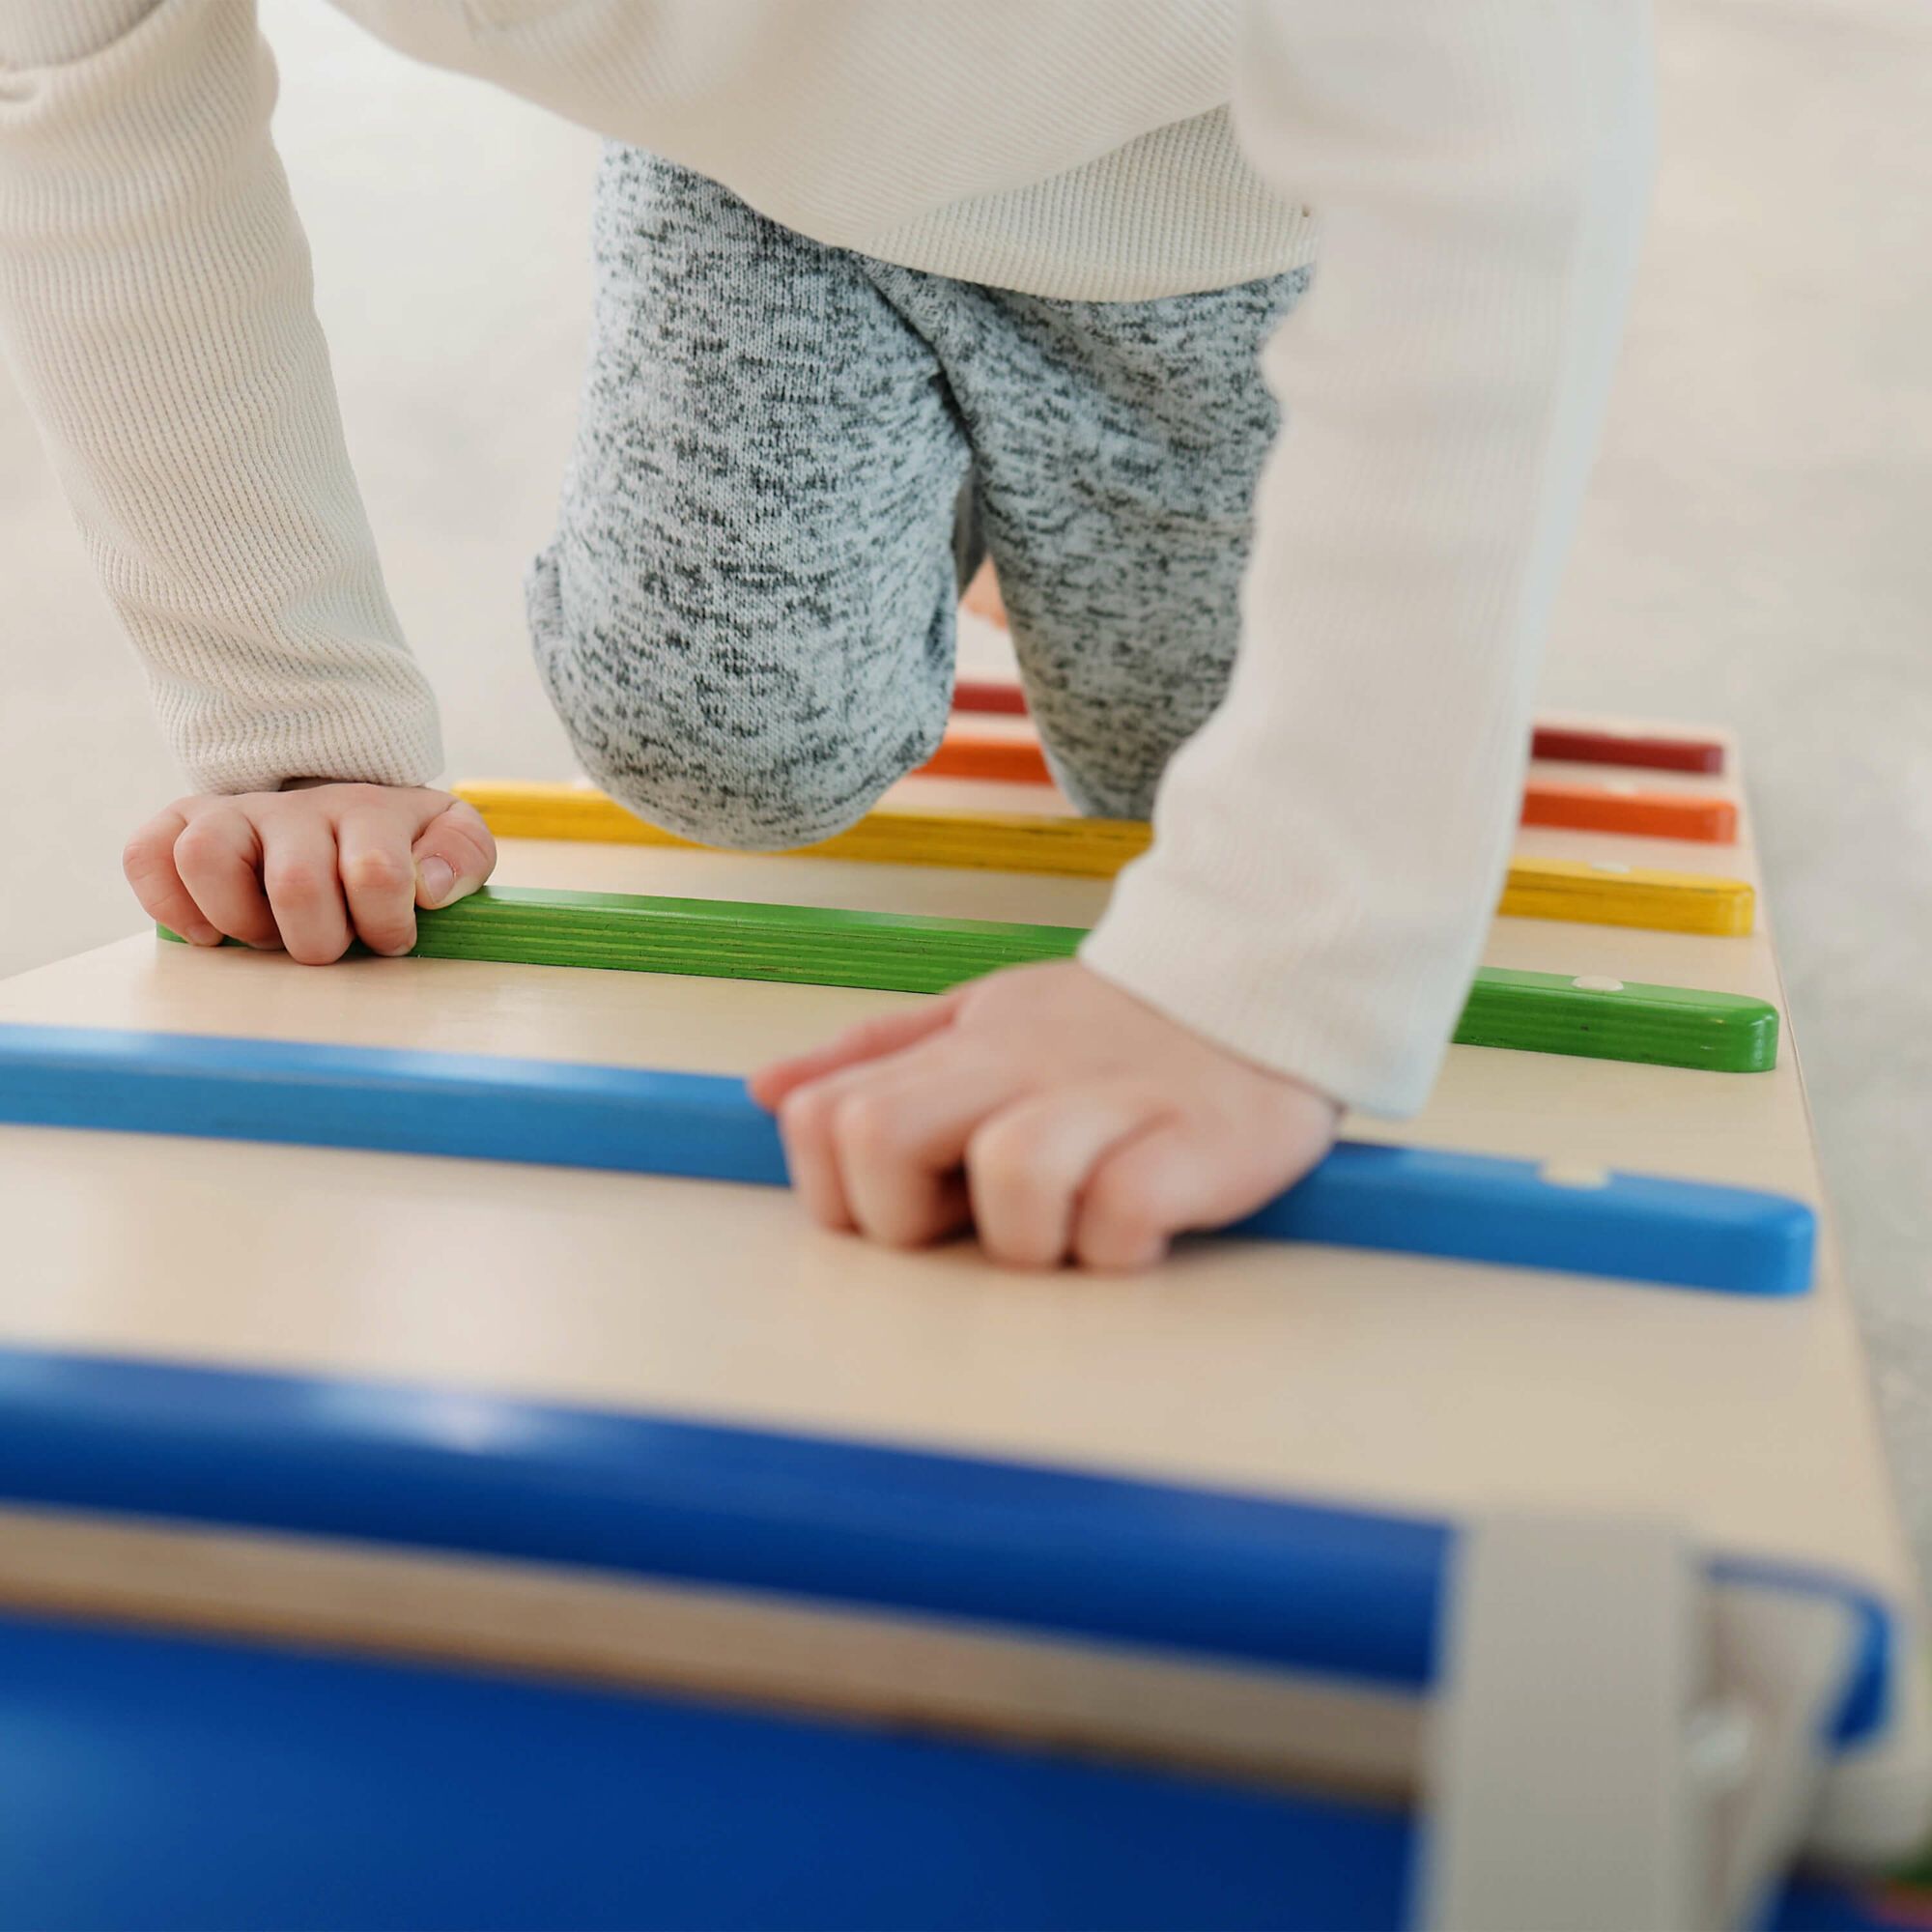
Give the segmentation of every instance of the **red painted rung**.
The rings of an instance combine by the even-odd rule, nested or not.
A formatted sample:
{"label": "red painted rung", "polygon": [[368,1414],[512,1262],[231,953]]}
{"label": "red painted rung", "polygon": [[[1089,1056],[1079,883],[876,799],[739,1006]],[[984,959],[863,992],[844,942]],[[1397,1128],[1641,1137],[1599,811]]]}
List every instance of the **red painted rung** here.
{"label": "red painted rung", "polygon": [[1018,684],[993,680],[961,679],[954,685],[953,709],[966,712],[1010,714],[1024,714],[1026,710],[1024,696]]}
{"label": "red painted rung", "polygon": [[[1534,727],[1531,756],[1541,759],[1720,775],[1725,766],[1723,745],[1710,741],[1544,724]],[[954,688],[953,710],[966,713],[1023,715],[1027,708],[1022,691],[1016,683],[987,679],[961,679]]]}
{"label": "red painted rung", "polygon": [[1722,744],[1707,741],[1557,726],[1545,724],[1534,727],[1531,756],[1541,759],[1714,774],[1721,773],[1725,765]]}

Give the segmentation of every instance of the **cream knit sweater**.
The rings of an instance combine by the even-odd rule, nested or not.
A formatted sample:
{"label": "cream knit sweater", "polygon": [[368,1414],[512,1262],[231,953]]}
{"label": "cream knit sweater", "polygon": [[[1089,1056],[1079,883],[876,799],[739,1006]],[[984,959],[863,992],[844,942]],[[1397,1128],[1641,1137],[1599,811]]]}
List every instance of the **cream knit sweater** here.
{"label": "cream knit sweater", "polygon": [[[1424,1098],[1474,966],[1511,840],[1535,661],[1601,418],[1648,180],[1650,96],[1644,0],[349,0],[335,4],[420,59],[477,75],[717,179],[763,213],[815,239],[946,274],[1065,298],[1134,298],[1231,284],[1306,260],[1321,222],[1318,283],[1264,357],[1292,420],[1263,477],[1239,657],[1229,699],[1175,761],[1158,801],[1154,849],[1126,872],[1084,955],[1094,968],[1210,1037],[1366,1108],[1400,1114]],[[345,450],[301,235],[268,131],[275,79],[248,0],[0,0],[0,334],[43,431],[95,564],[146,666],[163,725],[197,787],[240,791],[304,775],[419,783],[441,767],[434,701],[397,629]]]}

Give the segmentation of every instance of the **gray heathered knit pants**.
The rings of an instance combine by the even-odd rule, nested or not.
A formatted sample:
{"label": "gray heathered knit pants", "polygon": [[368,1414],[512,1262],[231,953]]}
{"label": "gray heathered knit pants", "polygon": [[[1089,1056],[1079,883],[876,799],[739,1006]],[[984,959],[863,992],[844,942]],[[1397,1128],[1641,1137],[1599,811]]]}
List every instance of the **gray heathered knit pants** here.
{"label": "gray heathered knit pants", "polygon": [[602,166],[595,208],[596,304],[590,359],[556,537],[532,567],[527,599],[538,666],[589,775],[653,821],[707,842],[770,849],[842,830],[939,742],[952,683],[960,513],[996,563],[1030,703],[1063,786],[1087,812],[1145,817],[1162,768],[1222,696],[1237,635],[1236,602],[1256,478],[1278,419],[1256,362],[1261,342],[1305,288],[1307,270],[1204,294],[1126,303],[1054,300],[952,280],[816,243],[762,217],[715,184],[636,150],[612,145]]}

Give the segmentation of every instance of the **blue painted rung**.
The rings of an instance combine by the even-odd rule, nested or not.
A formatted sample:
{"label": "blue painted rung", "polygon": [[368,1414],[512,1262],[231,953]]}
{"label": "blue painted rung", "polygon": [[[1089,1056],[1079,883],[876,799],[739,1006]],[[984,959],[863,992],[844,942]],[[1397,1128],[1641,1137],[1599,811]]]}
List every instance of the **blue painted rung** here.
{"label": "blue painted rung", "polygon": [[[488,1057],[167,1034],[8,1025],[0,1028],[0,1121],[42,1125],[185,1135],[533,1162],[773,1185],[787,1179],[776,1126],[736,1078]],[[1584,1186],[1547,1178],[1536,1163],[1448,1151],[1343,1143],[1304,1180],[1231,1232],[1253,1238],[1315,1241],[1763,1295],[1802,1293],[1810,1282],[1815,1217],[1802,1202],[1762,1191],[1613,1173]]]}

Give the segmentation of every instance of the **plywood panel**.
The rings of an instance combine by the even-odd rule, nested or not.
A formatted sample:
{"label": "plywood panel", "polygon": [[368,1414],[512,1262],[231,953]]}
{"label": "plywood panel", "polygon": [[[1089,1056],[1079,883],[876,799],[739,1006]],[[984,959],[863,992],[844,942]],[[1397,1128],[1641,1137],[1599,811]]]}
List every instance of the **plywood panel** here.
{"label": "plywood panel", "polygon": [[[1828,1410],[1845,1456],[1873,1458],[1862,1386],[1830,1258],[1817,1296],[1792,1309],[1731,1308],[1713,1298],[1328,1251],[1195,1250],[1151,1280],[1122,1284],[1001,1274],[966,1246],[913,1260],[809,1230],[785,1199],[686,1183],[258,1148],[154,1144],[5,1131],[21,1270],[0,1296],[0,1323],[43,1342],[415,1376],[458,1375],[547,1394],[1137,1467],[1151,1472],[1451,1506],[1476,1498],[1641,1500],[1668,1489],[1715,1537],[1900,1577],[1882,1484],[1847,1509],[1843,1465],[1774,1418],[1780,1409]],[[0,1016],[741,1070],[910,996],[441,962],[363,960],[317,971],[270,955],[195,952],[140,938],[0,986]],[[1434,1144],[1668,1172],[1818,1195],[1794,1064],[1750,1079],[1458,1048],[1428,1113],[1400,1134]],[[1094,883],[670,852],[545,845],[505,848],[506,881],[940,909],[980,889],[973,913],[1085,922],[1095,915]],[[1498,921],[1492,962],[1702,983],[1776,997],[1766,943]],[[1638,855],[1643,841],[1542,833],[1554,856]]]}
{"label": "plywood panel", "polygon": [[[0,1282],[0,1344],[462,1384],[506,1393],[1456,1514],[1499,1504],[1667,1510],[1718,1546],[1844,1569],[1904,1605],[1912,1594],[1850,1309],[1829,1239],[1813,1295],[1780,1304],[1320,1248],[1202,1244],[1138,1280],[1003,1273],[964,1243],[912,1258],[810,1229],[785,1196],[708,1184],[355,1153],[0,1129],[0,1195],[11,1249]],[[0,1019],[231,1033],[738,1071],[916,996],[451,962],[370,960],[308,970],[276,955],[196,952],[141,936],[0,985]],[[1426,1113],[1398,1136],[1445,1146],[1633,1168],[1820,1195],[1794,1056],[1771,1075],[1729,1075],[1458,1048]],[[616,847],[506,845],[505,882],[1092,923],[1105,899],[1101,883]],[[1710,986],[1781,1001],[1768,931],[1738,940],[1499,920],[1486,954],[1492,964]],[[1524,849],[1642,866],[1658,841],[1548,832],[1523,835]],[[1669,864],[1753,873],[1748,846],[1705,855],[1672,844]]]}

